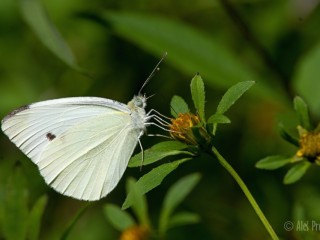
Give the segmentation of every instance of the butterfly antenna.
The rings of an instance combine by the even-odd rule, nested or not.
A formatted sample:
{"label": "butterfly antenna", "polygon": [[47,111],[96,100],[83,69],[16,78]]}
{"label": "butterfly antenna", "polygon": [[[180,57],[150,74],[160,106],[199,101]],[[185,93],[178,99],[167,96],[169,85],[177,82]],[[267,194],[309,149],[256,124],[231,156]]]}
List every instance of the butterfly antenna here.
{"label": "butterfly antenna", "polygon": [[156,95],[156,93],[155,93],[151,95],[147,97],[146,96],[146,100],[147,100]]}
{"label": "butterfly antenna", "polygon": [[167,54],[167,52],[164,53],[164,54],[153,70],[146,80],[143,84],[138,93],[140,96],[140,94],[142,90],[145,86],[155,74],[158,70],[159,72],[159,66],[164,59],[166,58]]}

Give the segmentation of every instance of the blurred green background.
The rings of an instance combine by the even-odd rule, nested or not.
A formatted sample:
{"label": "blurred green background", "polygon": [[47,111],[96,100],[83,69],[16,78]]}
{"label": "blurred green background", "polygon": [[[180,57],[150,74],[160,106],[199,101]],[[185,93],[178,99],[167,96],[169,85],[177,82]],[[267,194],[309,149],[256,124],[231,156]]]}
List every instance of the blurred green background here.
{"label": "blurred green background", "polygon": [[[253,165],[260,159],[271,154],[287,154],[291,157],[297,150],[281,139],[277,131],[278,121],[286,123],[294,132],[296,120],[292,108],[292,96],[299,95],[305,99],[311,110],[312,118],[316,124],[320,116],[320,41],[320,13],[319,0],[240,0],[236,1],[216,0],[183,1],[111,0],[103,1],[57,0],[0,0],[0,118],[19,106],[41,100],[74,96],[99,96],[127,103],[135,95],[165,51],[169,54],[161,65],[161,69],[144,89],[147,95],[157,94],[148,101],[148,109],[154,108],[166,115],[170,115],[169,103],[174,94],[180,95],[191,104],[189,85],[192,77],[199,71],[206,85],[207,117],[215,111],[217,103],[228,87],[240,81],[253,80],[257,83],[227,114],[233,123],[219,129],[215,142],[220,151],[243,178],[277,233],[284,239],[320,239],[320,231],[285,231],[283,226],[286,221],[313,220],[320,223],[320,212],[319,169],[313,168],[296,184],[288,186],[281,184],[285,169],[270,172],[256,169]],[[238,186],[217,162],[204,158],[198,161],[190,161],[182,166],[159,187],[147,194],[150,213],[156,220],[165,191],[178,179],[190,172],[199,172],[203,175],[200,183],[179,208],[189,210],[201,216],[201,223],[173,229],[169,232],[168,239],[268,239],[268,235]],[[41,223],[40,239],[57,239],[78,212],[86,203],[60,195],[45,185],[35,165],[25,156],[1,133],[0,142],[0,239],[5,239],[7,228],[16,229],[26,216],[26,207],[30,209],[39,197],[46,193],[48,200]],[[141,172],[137,169],[128,169],[118,186],[109,196],[91,205],[84,213],[71,231],[68,239],[117,239],[120,233],[113,229],[104,216],[102,206],[106,203],[122,204],[125,198],[125,180],[129,175],[138,178],[153,167],[145,167]],[[162,140],[154,137],[143,137],[142,142],[145,149]],[[149,133],[162,133],[160,129],[150,128]],[[22,212],[17,211],[18,206],[24,206]]]}

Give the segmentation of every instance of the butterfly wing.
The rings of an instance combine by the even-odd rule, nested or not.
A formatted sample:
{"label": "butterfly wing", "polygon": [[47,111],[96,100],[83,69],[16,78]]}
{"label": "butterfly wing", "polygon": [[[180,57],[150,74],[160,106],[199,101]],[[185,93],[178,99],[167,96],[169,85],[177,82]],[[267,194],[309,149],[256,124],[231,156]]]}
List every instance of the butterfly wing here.
{"label": "butterfly wing", "polygon": [[7,115],[2,121],[1,129],[5,132],[12,142],[37,164],[39,160],[39,155],[50,141],[49,140],[60,135],[69,128],[81,122],[107,112],[117,110],[125,112],[129,111],[126,105],[107,99],[92,97],[78,97],[74,98],[65,98],[40,102],[24,106]]}
{"label": "butterfly wing", "polygon": [[87,200],[97,200],[109,193],[116,185],[120,179],[126,167],[130,157],[137,143],[140,131],[132,127],[130,111],[126,105],[111,100],[100,98],[70,98],[45,101],[29,105],[16,110],[2,120],[2,129],[17,146],[37,164],[47,183],[59,192],[75,198]]}
{"label": "butterfly wing", "polygon": [[85,200],[97,200],[106,195],[116,186],[123,174],[126,168],[131,155],[138,141],[139,132],[132,128],[131,119],[129,114],[118,111],[112,114],[104,114],[74,127],[68,130],[59,137],[55,138],[50,145],[44,151],[41,156],[41,160],[38,164],[41,173],[44,177],[47,183],[59,192],[72,197]]}

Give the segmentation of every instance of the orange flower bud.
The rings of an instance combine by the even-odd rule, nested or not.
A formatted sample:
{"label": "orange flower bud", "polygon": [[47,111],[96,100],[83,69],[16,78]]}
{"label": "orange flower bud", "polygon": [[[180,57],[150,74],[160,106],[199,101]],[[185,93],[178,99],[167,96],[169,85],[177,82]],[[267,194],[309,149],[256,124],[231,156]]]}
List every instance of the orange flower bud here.
{"label": "orange flower bud", "polygon": [[295,155],[299,157],[304,157],[311,161],[320,160],[320,132],[318,131],[309,132],[299,126],[298,128],[300,136],[299,142],[300,148]]}
{"label": "orange flower bud", "polygon": [[120,237],[120,240],[148,240],[149,238],[150,232],[148,228],[144,226],[140,225],[136,225],[127,229],[123,232],[122,233]]}
{"label": "orange flower bud", "polygon": [[[208,143],[210,139],[210,137],[201,122],[199,117],[198,116],[191,113],[179,113],[177,118],[173,119],[171,119],[170,132],[171,137],[178,141],[185,143],[189,145],[199,145],[203,140],[204,139],[206,143]],[[192,128],[194,128],[195,127],[199,127],[199,136],[196,136],[195,133]],[[198,138],[200,137],[201,139]]]}

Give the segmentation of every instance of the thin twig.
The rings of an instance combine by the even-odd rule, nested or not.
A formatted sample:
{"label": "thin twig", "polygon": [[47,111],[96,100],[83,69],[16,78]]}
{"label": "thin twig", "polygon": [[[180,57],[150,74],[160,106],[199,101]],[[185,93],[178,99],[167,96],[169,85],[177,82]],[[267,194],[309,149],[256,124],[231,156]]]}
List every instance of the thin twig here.
{"label": "thin twig", "polygon": [[290,95],[289,79],[290,80],[289,78],[274,60],[265,48],[259,41],[255,36],[249,26],[242,17],[241,15],[235,7],[231,4],[229,0],[219,0],[221,4],[225,11],[243,36],[251,45],[251,47],[255,50],[262,60],[277,76],[281,81],[282,85],[286,90]]}

